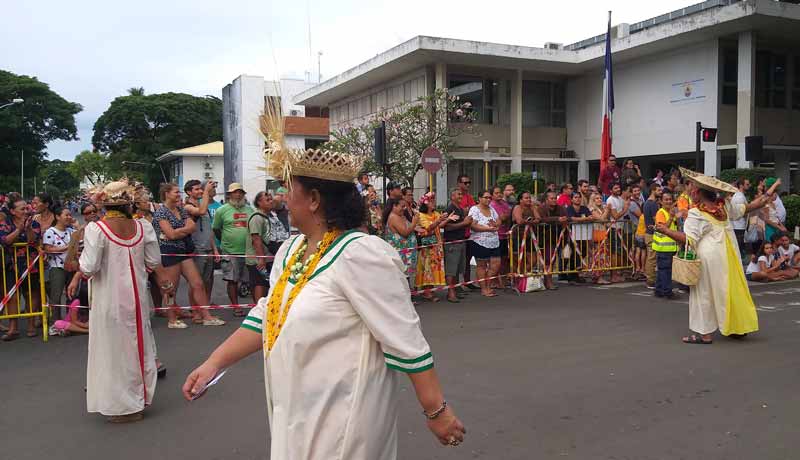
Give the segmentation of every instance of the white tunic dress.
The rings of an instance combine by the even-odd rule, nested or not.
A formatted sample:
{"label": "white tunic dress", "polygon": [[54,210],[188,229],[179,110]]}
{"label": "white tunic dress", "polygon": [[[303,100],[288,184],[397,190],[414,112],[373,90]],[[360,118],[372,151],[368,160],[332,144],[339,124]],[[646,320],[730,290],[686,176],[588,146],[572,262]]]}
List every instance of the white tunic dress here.
{"label": "white tunic dress", "polygon": [[157,370],[155,364],[155,348],[149,316],[151,302],[148,293],[146,267],[152,269],[160,264],[160,251],[153,227],[136,221],[136,234],[128,240],[114,234],[103,221],[87,224],[84,237],[84,249],[80,258],[80,270],[90,278],[90,307],[87,382],[87,410],[109,416],[129,414],[139,412],[152,402],[157,380]]}
{"label": "white tunic dress", "polygon": [[684,231],[691,244],[695,245],[698,258],[701,262],[701,270],[698,284],[690,289],[689,306],[689,326],[691,330],[701,334],[709,334],[718,329],[723,335],[751,333],[758,330],[757,313],[744,274],[736,238],[731,221],[742,218],[745,213],[745,205],[740,203],[733,204],[729,200],[726,204],[728,220],[720,221],[696,208],[690,209],[684,225]]}
{"label": "white tunic dress", "polygon": [[[265,355],[265,378],[268,412],[271,431],[271,460],[392,460],[396,458],[398,379],[405,373],[419,372],[432,368],[433,361],[428,344],[422,334],[418,316],[411,303],[403,265],[396,250],[380,238],[351,231],[341,236],[329,249],[320,261],[313,276],[294,301],[284,326],[271,351]],[[299,246],[303,237],[297,236],[285,242],[277,253],[271,275],[271,286],[275,286],[289,257]],[[268,297],[262,298],[241,326],[262,334],[266,332],[265,309]],[[290,282],[285,292],[284,303],[292,286]]]}

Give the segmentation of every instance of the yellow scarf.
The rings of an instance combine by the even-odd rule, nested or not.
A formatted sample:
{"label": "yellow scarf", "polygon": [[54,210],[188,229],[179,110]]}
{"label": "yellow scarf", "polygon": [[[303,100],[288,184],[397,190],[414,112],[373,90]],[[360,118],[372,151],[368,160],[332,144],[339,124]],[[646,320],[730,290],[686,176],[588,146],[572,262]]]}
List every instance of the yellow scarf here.
{"label": "yellow scarf", "polygon": [[301,250],[304,245],[301,244],[288,261],[269,299],[267,307],[267,322],[266,335],[263,341],[264,354],[271,350],[285,322],[293,302],[307,283],[314,272],[320,260],[339,234],[339,231],[329,230],[324,236],[319,248],[311,257],[308,264],[308,268],[300,275],[290,293],[285,306],[281,309],[285,292],[293,266],[301,260],[304,255]]}

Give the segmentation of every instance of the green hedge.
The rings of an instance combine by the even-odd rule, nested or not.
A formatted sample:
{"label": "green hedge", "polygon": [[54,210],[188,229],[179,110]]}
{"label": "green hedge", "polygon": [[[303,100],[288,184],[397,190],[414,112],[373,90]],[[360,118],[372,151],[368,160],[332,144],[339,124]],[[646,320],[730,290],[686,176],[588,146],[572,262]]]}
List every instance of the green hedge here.
{"label": "green hedge", "polygon": [[786,209],[787,214],[786,223],[785,225],[790,234],[793,235],[795,226],[800,225],[800,195],[790,195],[782,198],[782,201]]}
{"label": "green hedge", "polygon": [[721,171],[719,178],[721,180],[728,183],[732,183],[740,178],[744,178],[749,180],[754,187],[756,184],[756,178],[763,177],[775,176],[775,171],[771,168],[749,168],[747,169],[729,169]]}
{"label": "green hedge", "polygon": [[[523,191],[528,191],[533,193],[534,189],[534,181],[530,172],[521,172],[519,173],[513,173],[500,176],[497,181],[497,185],[501,187],[505,187],[505,185],[510,184],[514,185],[517,194]],[[546,181],[541,178],[537,179],[538,185],[538,192],[541,193],[546,189]]]}

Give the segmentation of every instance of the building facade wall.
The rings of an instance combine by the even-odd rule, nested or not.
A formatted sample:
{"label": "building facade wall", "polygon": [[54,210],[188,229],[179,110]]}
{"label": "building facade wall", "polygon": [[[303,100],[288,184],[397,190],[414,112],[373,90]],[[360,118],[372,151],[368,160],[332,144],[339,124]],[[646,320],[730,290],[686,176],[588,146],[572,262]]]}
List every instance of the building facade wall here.
{"label": "building facade wall", "polygon": [[418,68],[398,78],[389,81],[363,92],[358,93],[330,104],[330,124],[332,132],[347,126],[356,126],[365,122],[380,111],[394,107],[404,102],[410,102],[429,94],[428,90],[430,77],[425,68]]}
{"label": "building facade wall", "polygon": [[[619,157],[632,157],[646,155],[662,155],[695,151],[695,122],[700,121],[705,126],[717,126],[718,102],[718,40],[710,40],[687,48],[653,55],[616,65],[614,71],[615,110],[613,116],[613,153]],[[590,73],[568,80],[567,99],[567,149],[574,150],[581,161],[599,160],[600,148],[603,85],[602,68],[596,73]],[[684,88],[687,84],[692,87],[693,95],[685,97]]]}

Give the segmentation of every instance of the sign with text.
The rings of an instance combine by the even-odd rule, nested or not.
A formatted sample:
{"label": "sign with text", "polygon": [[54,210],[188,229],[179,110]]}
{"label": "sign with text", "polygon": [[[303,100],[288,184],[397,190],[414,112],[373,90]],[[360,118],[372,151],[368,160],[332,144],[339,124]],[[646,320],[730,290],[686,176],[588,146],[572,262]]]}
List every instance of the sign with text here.
{"label": "sign with text", "polygon": [[433,147],[427,147],[423,152],[421,158],[422,166],[425,171],[431,174],[435,174],[441,169],[443,164],[443,160],[441,152],[437,148]]}
{"label": "sign with text", "polygon": [[674,83],[673,83],[671,88],[670,103],[673,104],[678,104],[696,102],[701,102],[705,100],[706,96],[704,85],[704,79],[698,79],[696,80]]}

